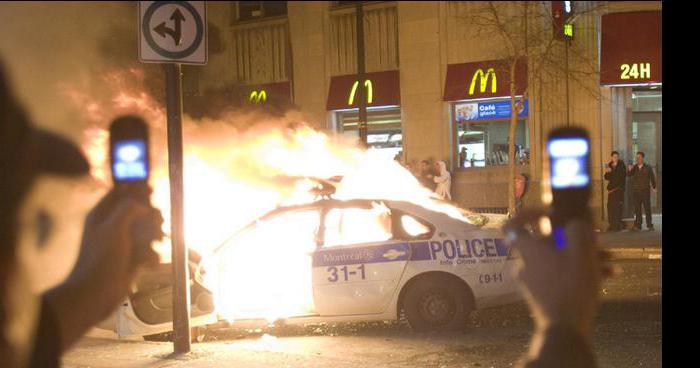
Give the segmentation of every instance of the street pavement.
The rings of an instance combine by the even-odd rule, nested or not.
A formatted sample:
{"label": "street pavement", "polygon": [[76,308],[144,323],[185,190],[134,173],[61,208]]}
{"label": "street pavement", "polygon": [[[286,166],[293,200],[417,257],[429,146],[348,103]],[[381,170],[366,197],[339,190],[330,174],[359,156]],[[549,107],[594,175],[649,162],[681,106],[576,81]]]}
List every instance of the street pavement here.
{"label": "street pavement", "polygon": [[661,259],[662,215],[652,215],[652,220],[655,230],[650,232],[645,229],[639,231],[625,230],[618,232],[599,232],[599,242],[602,248],[610,252],[614,259]]}
{"label": "street pavement", "polygon": [[[203,343],[193,343],[192,352],[184,356],[172,356],[172,344],[167,342],[154,342],[117,340],[108,332],[95,330],[66,355],[63,361],[65,367],[119,367],[126,368],[149,367],[335,367],[429,367],[440,368],[485,367],[512,367],[527,349],[533,326],[528,308],[523,302],[505,306],[477,311],[470,317],[469,330],[465,333],[413,333],[405,323],[364,323],[275,328],[250,331],[229,328],[205,332]],[[596,327],[595,350],[601,367],[661,367],[661,262],[657,260],[620,260],[614,261],[623,271],[620,275],[605,282],[600,290],[603,300]]]}

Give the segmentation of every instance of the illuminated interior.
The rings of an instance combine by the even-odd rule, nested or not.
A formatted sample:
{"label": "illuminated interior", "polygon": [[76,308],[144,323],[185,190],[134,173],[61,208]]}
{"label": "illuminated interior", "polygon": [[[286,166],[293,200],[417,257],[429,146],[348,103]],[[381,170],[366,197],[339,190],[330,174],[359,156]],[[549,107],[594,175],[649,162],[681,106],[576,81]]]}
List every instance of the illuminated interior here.
{"label": "illuminated interior", "polygon": [[[393,158],[402,151],[401,111],[399,107],[382,107],[378,108],[367,108],[367,114],[368,126],[367,141],[369,146],[381,152],[383,157]],[[337,125],[339,133],[357,139],[359,138],[358,121],[358,109],[341,111],[336,112]]]}

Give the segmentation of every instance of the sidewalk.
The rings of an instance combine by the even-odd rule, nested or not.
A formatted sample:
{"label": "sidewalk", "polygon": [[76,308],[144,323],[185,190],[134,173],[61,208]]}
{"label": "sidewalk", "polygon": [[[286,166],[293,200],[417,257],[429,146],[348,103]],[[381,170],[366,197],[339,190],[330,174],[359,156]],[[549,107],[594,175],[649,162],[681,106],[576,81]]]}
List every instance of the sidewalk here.
{"label": "sidewalk", "polygon": [[620,232],[599,232],[599,239],[601,247],[609,251],[615,259],[661,259],[661,253],[662,215],[652,215],[652,221],[654,225],[655,231],[648,231],[644,228],[643,230],[639,231],[624,230]]}

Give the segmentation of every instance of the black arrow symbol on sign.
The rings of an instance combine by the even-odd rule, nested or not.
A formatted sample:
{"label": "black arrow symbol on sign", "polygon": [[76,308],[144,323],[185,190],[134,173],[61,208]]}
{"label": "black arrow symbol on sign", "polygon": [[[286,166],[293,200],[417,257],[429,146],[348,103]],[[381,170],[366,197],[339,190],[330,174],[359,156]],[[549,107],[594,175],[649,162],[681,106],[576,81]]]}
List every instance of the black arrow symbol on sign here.
{"label": "black arrow symbol on sign", "polygon": [[177,8],[169,18],[174,21],[175,25],[175,29],[174,30],[170,28],[166,27],[165,22],[161,23],[153,29],[157,33],[162,37],[165,37],[167,33],[174,39],[175,45],[179,46],[181,42],[181,22],[186,20],[178,8]]}

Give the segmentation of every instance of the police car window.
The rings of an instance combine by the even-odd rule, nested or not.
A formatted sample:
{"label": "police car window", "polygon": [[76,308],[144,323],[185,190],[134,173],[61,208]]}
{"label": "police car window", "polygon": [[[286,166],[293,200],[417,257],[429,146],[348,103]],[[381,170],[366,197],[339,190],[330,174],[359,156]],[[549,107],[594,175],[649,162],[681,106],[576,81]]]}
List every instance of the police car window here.
{"label": "police car window", "polygon": [[332,209],[327,213],[324,224],[325,228],[324,234],[325,240],[323,245],[327,247],[385,241],[392,238],[391,223],[391,213],[389,209],[382,204],[373,204],[372,209],[358,208],[338,208]]}
{"label": "police car window", "polygon": [[419,237],[427,234],[431,232],[431,228],[424,224],[420,222],[415,218],[409,215],[401,215],[401,225],[403,230],[410,236],[415,237]]}
{"label": "police car window", "polygon": [[[227,247],[221,250],[209,266],[214,270],[207,281],[216,290],[223,290],[221,301],[224,311],[229,311],[227,317],[235,319],[249,318],[277,314],[279,306],[270,302],[272,295],[279,305],[296,305],[300,310],[290,310],[289,313],[307,314],[311,310],[313,298],[310,279],[311,259],[308,255],[317,248],[315,236],[320,223],[320,212],[316,210],[301,210],[288,212],[259,221],[253,226],[231,239]],[[231,282],[231,280],[243,280],[246,282]],[[244,296],[245,301],[240,301],[239,296]]]}
{"label": "police car window", "polygon": [[287,212],[264,220],[256,220],[255,224],[240,232],[225,242],[223,246],[219,247],[220,251],[228,251],[235,248],[245,248],[251,252],[259,252],[262,243],[269,251],[271,247],[278,247],[287,249],[291,246],[297,246],[306,249],[311,250],[315,249],[317,232],[320,224],[320,214],[318,210],[302,210],[298,211]]}

